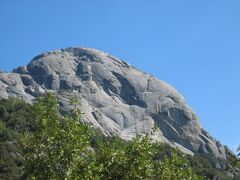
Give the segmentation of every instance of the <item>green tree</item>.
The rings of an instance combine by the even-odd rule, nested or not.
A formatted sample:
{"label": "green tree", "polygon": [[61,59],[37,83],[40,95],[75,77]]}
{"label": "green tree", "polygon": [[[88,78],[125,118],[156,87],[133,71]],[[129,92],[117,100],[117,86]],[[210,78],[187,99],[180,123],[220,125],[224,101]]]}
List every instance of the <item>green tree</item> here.
{"label": "green tree", "polygon": [[198,179],[204,179],[201,177],[196,175],[192,169],[192,168],[190,165],[190,164],[185,157],[179,150],[175,149],[169,154],[171,154],[170,157],[165,157],[160,161],[159,162],[157,170],[157,174],[160,178],[158,179],[165,180],[165,179],[169,180],[173,179],[176,180],[189,179],[187,180]]}
{"label": "green tree", "polygon": [[[78,102],[76,98],[72,99],[73,109],[71,112],[60,112],[57,100],[50,94],[38,99],[36,104],[33,106],[17,99],[12,98],[5,100],[0,100],[0,179],[20,179],[22,175],[26,172],[26,176],[21,178],[38,179],[200,179],[195,174],[202,176],[206,179],[213,179],[218,177],[221,179],[232,179],[227,172],[229,167],[230,172],[235,173],[235,180],[239,178],[238,173],[239,157],[228,155],[228,161],[217,158],[213,155],[200,154],[193,156],[187,156],[165,144],[154,143],[147,135],[139,135],[131,141],[126,142],[117,137],[105,137],[100,130],[94,130],[79,122],[81,116],[81,112],[77,107]],[[82,143],[80,151],[70,151],[79,146],[73,146],[79,137]],[[23,133],[30,135],[25,135],[25,152],[23,152],[23,145],[20,139]],[[25,171],[23,171],[23,159],[25,160]],[[216,168],[216,164],[221,164],[222,168]],[[69,137],[70,134],[75,134],[75,137]],[[43,149],[37,151],[40,146]],[[75,128],[78,133],[74,133]],[[23,154],[24,158],[21,158]]]}
{"label": "green tree", "polygon": [[179,179],[201,179],[201,177],[198,177],[192,170],[187,161],[184,157],[178,150],[174,150],[169,156],[165,156],[158,158],[162,150],[160,143],[154,143],[151,138],[147,135],[139,135],[129,142],[125,142],[118,137],[115,137],[109,141],[104,142],[100,143],[99,147],[96,151],[95,159],[91,165],[95,175],[100,179],[158,179],[162,180]]}
{"label": "green tree", "polygon": [[[39,99],[33,108],[35,113],[36,123],[36,131],[30,134],[25,135],[24,143],[26,152],[24,158],[27,176],[33,179],[130,179],[187,179],[202,179],[193,173],[187,161],[179,151],[175,150],[169,156],[159,157],[159,144],[153,142],[151,138],[147,135],[139,135],[129,142],[125,142],[118,137],[114,137],[110,139],[99,138],[93,143],[94,136],[91,129],[87,125],[80,123],[81,112],[76,105],[76,100],[74,103],[73,109],[70,114],[61,115],[59,107],[56,99],[52,94],[47,94]],[[94,144],[94,148],[90,146]]]}
{"label": "green tree", "polygon": [[19,156],[21,152],[21,145],[15,140],[17,135],[16,133],[9,129],[1,122],[0,123],[0,179],[16,179],[20,176],[22,172],[21,163],[19,160]]}
{"label": "green tree", "polygon": [[228,150],[227,149],[227,154],[228,166],[228,170],[234,177],[234,179],[238,178],[239,180],[239,174],[238,170],[240,166],[239,159],[235,154]]}
{"label": "green tree", "polygon": [[23,168],[22,164],[21,157],[23,153],[23,147],[20,138],[22,134],[26,131],[30,131],[34,129],[34,120],[32,106],[21,100],[13,98],[8,99],[1,99],[0,102],[0,179],[10,180],[14,179],[18,179],[22,176],[23,172]]}
{"label": "green tree", "polygon": [[153,154],[154,148],[154,144],[150,142],[147,136],[143,137],[138,136],[129,143],[125,142],[118,137],[115,137],[108,141],[100,143],[98,149],[96,149],[95,161],[93,163],[93,169],[97,175],[101,179],[140,179],[153,177],[153,172],[154,166],[153,162],[154,152]]}
{"label": "green tree", "polygon": [[55,97],[51,94],[46,94],[46,95],[38,99],[37,103],[34,106],[36,121],[36,131],[31,134],[26,134],[24,140],[25,149],[26,153],[24,157],[25,165],[27,172],[27,176],[36,179],[73,179],[77,175],[74,173],[79,172],[79,166],[84,166],[88,159],[88,155],[90,152],[88,149],[90,142],[91,133],[90,129],[87,125],[83,125],[80,121],[81,115],[82,113],[77,109],[73,110],[70,115],[61,115],[59,109],[58,103]]}

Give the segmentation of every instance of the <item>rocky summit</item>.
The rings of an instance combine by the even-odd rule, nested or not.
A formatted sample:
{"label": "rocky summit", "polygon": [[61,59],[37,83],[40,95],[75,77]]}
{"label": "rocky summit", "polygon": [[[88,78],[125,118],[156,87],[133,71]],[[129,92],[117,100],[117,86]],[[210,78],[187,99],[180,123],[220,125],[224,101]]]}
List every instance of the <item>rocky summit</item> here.
{"label": "rocky summit", "polygon": [[30,103],[38,96],[46,92],[53,92],[59,97],[62,108],[68,111],[69,107],[69,99],[74,96],[80,99],[81,103],[80,107],[84,114],[82,120],[90,123],[95,127],[101,130],[104,134],[109,136],[117,134],[125,140],[129,140],[137,134],[144,133],[151,134],[152,138],[160,142],[163,142],[179,148],[186,153],[212,153],[219,157],[226,158],[225,147],[213,138],[200,126],[199,121],[196,115],[187,104],[183,97],[173,87],[151,75],[140,71],[125,62],[106,53],[94,49],[86,48],[67,48],[38,55],[27,65],[14,69],[12,73],[0,72],[0,98],[4,98],[15,97],[23,99]]}

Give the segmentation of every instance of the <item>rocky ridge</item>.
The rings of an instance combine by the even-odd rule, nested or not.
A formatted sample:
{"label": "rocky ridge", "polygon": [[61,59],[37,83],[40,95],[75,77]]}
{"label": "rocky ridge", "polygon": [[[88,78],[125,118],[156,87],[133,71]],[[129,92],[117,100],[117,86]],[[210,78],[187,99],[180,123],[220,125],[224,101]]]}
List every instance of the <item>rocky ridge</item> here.
{"label": "rocky ridge", "polygon": [[[46,92],[53,92],[59,97],[62,108],[68,110],[69,108],[69,98],[75,96],[80,99],[81,103],[80,107],[84,114],[83,121],[91,123],[95,127],[99,129],[107,135],[119,134],[124,139],[128,140],[140,133],[150,133],[155,140],[177,146],[183,151],[190,153],[212,153],[219,157],[226,158],[225,147],[212,137],[200,126],[198,118],[187,104],[182,96],[172,87],[166,83],[146,73],[139,71],[125,62],[106,53],[94,49],[86,48],[67,48],[38,55],[27,65],[14,69],[12,73],[0,72],[0,98],[5,98],[14,97],[21,98],[31,103],[36,97]],[[159,129],[154,131],[155,127]]]}

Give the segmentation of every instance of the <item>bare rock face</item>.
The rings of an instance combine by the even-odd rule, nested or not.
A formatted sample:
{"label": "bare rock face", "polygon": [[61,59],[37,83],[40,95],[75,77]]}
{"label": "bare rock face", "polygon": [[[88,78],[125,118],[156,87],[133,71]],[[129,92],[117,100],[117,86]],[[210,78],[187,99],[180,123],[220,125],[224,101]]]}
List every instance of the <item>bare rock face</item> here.
{"label": "bare rock face", "polygon": [[[196,116],[186,103],[183,97],[173,88],[164,82],[150,75],[135,69],[125,62],[103,52],[97,50],[85,48],[69,48],[67,49],[44,53],[36,57],[26,66],[20,67],[16,69],[11,73],[0,72],[0,98],[17,97],[30,102],[37,96],[45,92],[51,91],[57,94],[61,102],[63,108],[68,109],[68,101],[69,97],[76,96],[81,100],[81,109],[85,114],[82,121],[89,122],[101,130],[107,135],[119,134],[124,139],[128,140],[140,133],[150,133],[155,140],[177,146],[182,150],[188,153],[212,153],[217,156],[225,158],[225,147],[209,135],[205,130],[200,127],[199,122]],[[153,131],[155,126],[159,127],[159,130]]]}

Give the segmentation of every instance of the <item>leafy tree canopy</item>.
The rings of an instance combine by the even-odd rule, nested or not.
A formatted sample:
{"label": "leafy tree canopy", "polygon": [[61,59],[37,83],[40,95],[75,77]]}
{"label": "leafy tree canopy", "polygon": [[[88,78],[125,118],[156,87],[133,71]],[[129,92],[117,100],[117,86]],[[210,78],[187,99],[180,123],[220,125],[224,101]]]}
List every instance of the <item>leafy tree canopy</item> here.
{"label": "leafy tree canopy", "polygon": [[[77,107],[78,103],[77,99],[72,99],[72,111],[63,113],[60,109],[56,98],[51,94],[47,94],[37,99],[33,106],[17,99],[11,98],[7,100],[0,100],[0,179],[104,179],[203,179],[216,179],[217,177],[221,179],[231,179],[227,172],[237,175],[236,167],[233,166],[235,162],[240,162],[238,157],[229,155],[228,160],[223,160],[211,155],[205,155],[201,154],[193,156],[185,155],[178,150],[173,148],[168,145],[153,142],[149,136],[143,134],[138,136],[127,142],[117,137],[106,137],[98,130],[94,129],[80,121],[82,113]],[[216,165],[221,166],[220,170]]]}

